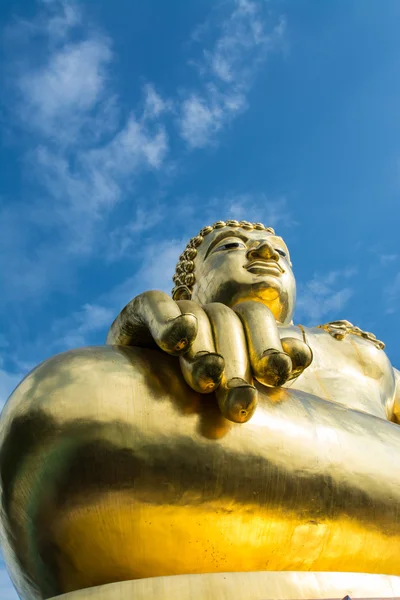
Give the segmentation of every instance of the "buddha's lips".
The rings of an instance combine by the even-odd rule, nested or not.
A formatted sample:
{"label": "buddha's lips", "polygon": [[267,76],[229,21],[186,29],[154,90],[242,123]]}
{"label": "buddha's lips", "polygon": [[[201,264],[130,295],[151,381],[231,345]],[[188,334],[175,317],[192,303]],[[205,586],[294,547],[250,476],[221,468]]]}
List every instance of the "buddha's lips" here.
{"label": "buddha's lips", "polygon": [[283,269],[280,264],[275,261],[256,260],[251,262],[247,265],[245,267],[248,271],[252,272],[253,271],[257,273],[264,272],[269,272],[273,271],[279,275],[283,273]]}

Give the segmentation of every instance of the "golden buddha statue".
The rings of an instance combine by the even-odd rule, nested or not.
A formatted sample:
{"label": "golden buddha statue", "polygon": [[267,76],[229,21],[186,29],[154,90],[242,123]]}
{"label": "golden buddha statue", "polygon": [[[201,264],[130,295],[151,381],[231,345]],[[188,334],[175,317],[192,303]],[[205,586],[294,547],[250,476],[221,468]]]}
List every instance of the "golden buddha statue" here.
{"label": "golden buddha statue", "polygon": [[115,319],[104,346],[75,349],[51,358],[32,371],[15,390],[5,406],[0,421],[0,478],[2,494],[1,530],[5,559],[18,592],[23,599],[44,599],[66,593],[65,599],[103,598],[168,599],[230,598],[234,600],[278,598],[387,597],[400,596],[400,427],[400,377],[385,355],[382,342],[344,320],[311,328],[293,324],[296,290],[288,248],[272,229],[242,221],[226,221],[207,227],[191,240],[178,262],[172,297],[158,291],[147,292],[133,299]]}

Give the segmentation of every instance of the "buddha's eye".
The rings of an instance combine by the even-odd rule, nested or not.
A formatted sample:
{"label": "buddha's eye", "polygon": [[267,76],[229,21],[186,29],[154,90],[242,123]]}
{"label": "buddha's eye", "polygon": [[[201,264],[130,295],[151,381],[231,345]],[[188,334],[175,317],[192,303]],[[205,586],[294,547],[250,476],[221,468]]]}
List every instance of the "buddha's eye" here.
{"label": "buddha's eye", "polygon": [[227,250],[232,250],[246,247],[244,243],[240,241],[229,241],[217,247],[214,251],[217,252]]}
{"label": "buddha's eye", "polygon": [[280,248],[275,248],[275,249],[282,257],[286,257],[287,255],[285,251]]}

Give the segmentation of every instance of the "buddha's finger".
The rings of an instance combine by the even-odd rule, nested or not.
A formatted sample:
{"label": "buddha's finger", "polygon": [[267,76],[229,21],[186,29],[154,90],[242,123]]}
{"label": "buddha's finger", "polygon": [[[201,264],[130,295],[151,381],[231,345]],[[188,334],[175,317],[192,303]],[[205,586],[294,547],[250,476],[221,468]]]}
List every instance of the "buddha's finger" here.
{"label": "buddha's finger", "polygon": [[258,302],[249,301],[238,304],[234,309],[241,320],[245,331],[252,370],[255,378],[264,385],[277,387],[282,385],[291,377],[292,369],[292,363],[290,355],[284,349],[281,342],[278,329],[275,318],[269,308]]}
{"label": "buddha's finger", "polygon": [[225,367],[220,386],[216,391],[217,400],[221,411],[224,417],[232,421],[240,423],[248,421],[254,413],[257,403],[257,390],[253,385],[245,335],[240,319],[229,307],[219,303],[214,303],[203,306],[210,321],[216,352],[224,357]]}
{"label": "buddha's finger", "polygon": [[216,353],[211,326],[208,316],[200,305],[190,300],[176,301],[180,309],[183,314],[187,313],[192,314],[196,317],[198,325],[198,331],[195,339],[188,352],[180,356],[180,364],[183,376],[188,385],[196,391],[200,393],[211,393],[220,385],[224,369],[224,359],[220,354]]}
{"label": "buddha's finger", "polygon": [[297,377],[312,363],[313,355],[311,348],[301,339],[291,337],[281,338],[281,343],[284,351],[290,356],[292,363],[292,371],[289,379],[293,379]]}
{"label": "buddha's finger", "polygon": [[112,345],[118,345],[148,347],[153,347],[153,340],[161,349],[170,354],[177,355],[188,351],[197,334],[197,318],[192,314],[182,314],[176,302],[163,292],[159,291],[150,291],[139,295],[130,302],[121,312],[112,324],[107,337],[106,343]]}

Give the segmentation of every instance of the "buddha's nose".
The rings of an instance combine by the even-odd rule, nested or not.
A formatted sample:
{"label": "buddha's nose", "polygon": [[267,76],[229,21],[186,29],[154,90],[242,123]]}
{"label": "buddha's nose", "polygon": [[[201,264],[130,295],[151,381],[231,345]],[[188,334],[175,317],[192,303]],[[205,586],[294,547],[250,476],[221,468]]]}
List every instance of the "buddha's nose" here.
{"label": "buddha's nose", "polygon": [[259,259],[264,260],[272,260],[279,261],[279,254],[268,241],[261,241],[257,246],[249,249],[247,253],[247,258],[250,260],[255,260]]}

